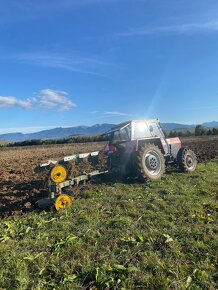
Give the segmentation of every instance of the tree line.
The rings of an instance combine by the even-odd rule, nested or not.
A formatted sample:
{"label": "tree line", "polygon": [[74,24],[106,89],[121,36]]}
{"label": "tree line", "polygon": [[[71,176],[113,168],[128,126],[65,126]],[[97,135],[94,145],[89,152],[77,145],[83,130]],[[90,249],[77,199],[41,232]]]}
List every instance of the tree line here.
{"label": "tree line", "polygon": [[104,135],[92,135],[88,136],[84,135],[85,136],[75,136],[67,138],[55,139],[49,139],[45,140],[41,139],[35,139],[22,141],[16,142],[12,142],[5,145],[7,147],[17,147],[24,146],[43,145],[63,144],[74,143],[80,143],[95,142],[99,142],[108,141],[108,136]]}
{"label": "tree line", "polygon": [[218,128],[210,128],[208,129],[204,127],[201,125],[197,125],[193,131],[188,130],[183,130],[179,131],[173,130],[168,132],[164,132],[167,137],[181,137],[198,136],[203,136],[218,135]]}

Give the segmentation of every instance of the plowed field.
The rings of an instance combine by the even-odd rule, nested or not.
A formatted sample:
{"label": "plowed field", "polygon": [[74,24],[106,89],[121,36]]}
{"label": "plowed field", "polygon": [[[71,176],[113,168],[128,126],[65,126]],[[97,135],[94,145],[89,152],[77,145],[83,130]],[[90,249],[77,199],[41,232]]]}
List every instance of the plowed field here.
{"label": "plowed field", "polygon": [[186,138],[182,138],[182,142],[183,144],[188,146],[196,153],[198,160],[198,162],[203,162],[217,157],[218,155],[218,137],[216,136],[212,136],[210,137],[196,137]]}
{"label": "plowed field", "polygon": [[[12,148],[0,148],[0,163],[0,217],[11,215],[23,214],[33,210],[36,201],[46,195],[46,190],[44,184],[43,176],[34,173],[34,169],[37,165],[50,159],[57,160],[65,156],[76,153],[81,153],[100,150],[104,147],[104,143],[87,143],[85,144],[75,144],[59,145],[39,146]],[[200,137],[192,138],[185,138],[182,140],[184,145],[190,146],[196,153],[199,162],[203,162],[209,160],[218,156],[218,137],[206,137],[198,138]]]}

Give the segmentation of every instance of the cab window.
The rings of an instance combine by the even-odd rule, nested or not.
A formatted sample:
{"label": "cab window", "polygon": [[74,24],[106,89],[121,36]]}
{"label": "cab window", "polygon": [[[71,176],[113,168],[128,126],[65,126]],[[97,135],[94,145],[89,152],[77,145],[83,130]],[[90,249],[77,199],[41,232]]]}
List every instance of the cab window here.
{"label": "cab window", "polygon": [[134,125],[134,139],[138,139],[142,138],[149,137],[151,136],[151,132],[150,132],[148,127],[146,123],[144,122],[136,122]]}
{"label": "cab window", "polygon": [[130,140],[131,136],[131,134],[130,125],[126,126],[126,127],[121,129],[114,132],[113,131],[112,137],[112,141],[113,143],[117,142],[121,142]]}

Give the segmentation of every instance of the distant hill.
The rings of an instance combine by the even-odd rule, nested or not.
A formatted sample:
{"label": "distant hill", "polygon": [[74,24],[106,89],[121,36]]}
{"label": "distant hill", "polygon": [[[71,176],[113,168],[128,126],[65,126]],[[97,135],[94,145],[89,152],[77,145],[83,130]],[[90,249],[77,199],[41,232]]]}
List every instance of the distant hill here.
{"label": "distant hill", "polygon": [[2,140],[14,142],[14,141],[18,142],[27,140],[40,139],[56,139],[63,138],[71,136],[80,135],[88,135],[101,134],[111,129],[114,125],[115,124],[95,124],[97,125],[89,126],[80,126],[64,128],[60,127],[28,134],[19,133],[15,133],[1,134],[0,136],[0,140]]}
{"label": "distant hill", "polygon": [[[114,125],[115,124],[109,124],[105,123],[103,124],[96,124],[92,126],[80,126],[64,128],[60,127],[28,134],[19,133],[19,132],[15,133],[1,134],[0,136],[0,140],[12,142],[18,142],[28,140],[41,139],[45,140],[46,139],[58,139],[67,137],[71,136],[82,135],[94,135],[101,134],[111,129]],[[165,130],[174,130],[191,129],[195,128],[196,125],[188,125],[176,123],[162,123],[162,128]],[[208,128],[213,127],[218,127],[218,122],[214,121],[212,122],[207,122],[202,124],[203,126]]]}
{"label": "distant hill", "polygon": [[211,122],[206,122],[202,124],[203,126],[209,128],[214,127],[218,127],[218,122],[217,121],[213,121]]}
{"label": "distant hill", "polygon": [[195,128],[196,125],[188,125],[176,123],[161,123],[162,129],[167,130],[173,130],[188,129]]}

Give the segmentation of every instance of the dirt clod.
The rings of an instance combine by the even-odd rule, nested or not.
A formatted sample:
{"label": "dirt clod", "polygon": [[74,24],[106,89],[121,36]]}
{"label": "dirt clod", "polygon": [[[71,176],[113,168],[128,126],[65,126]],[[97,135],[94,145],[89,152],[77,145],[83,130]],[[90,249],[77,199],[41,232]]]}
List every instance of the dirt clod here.
{"label": "dirt clod", "polygon": [[24,205],[24,207],[28,209],[32,207],[32,204],[30,202],[26,202]]}

